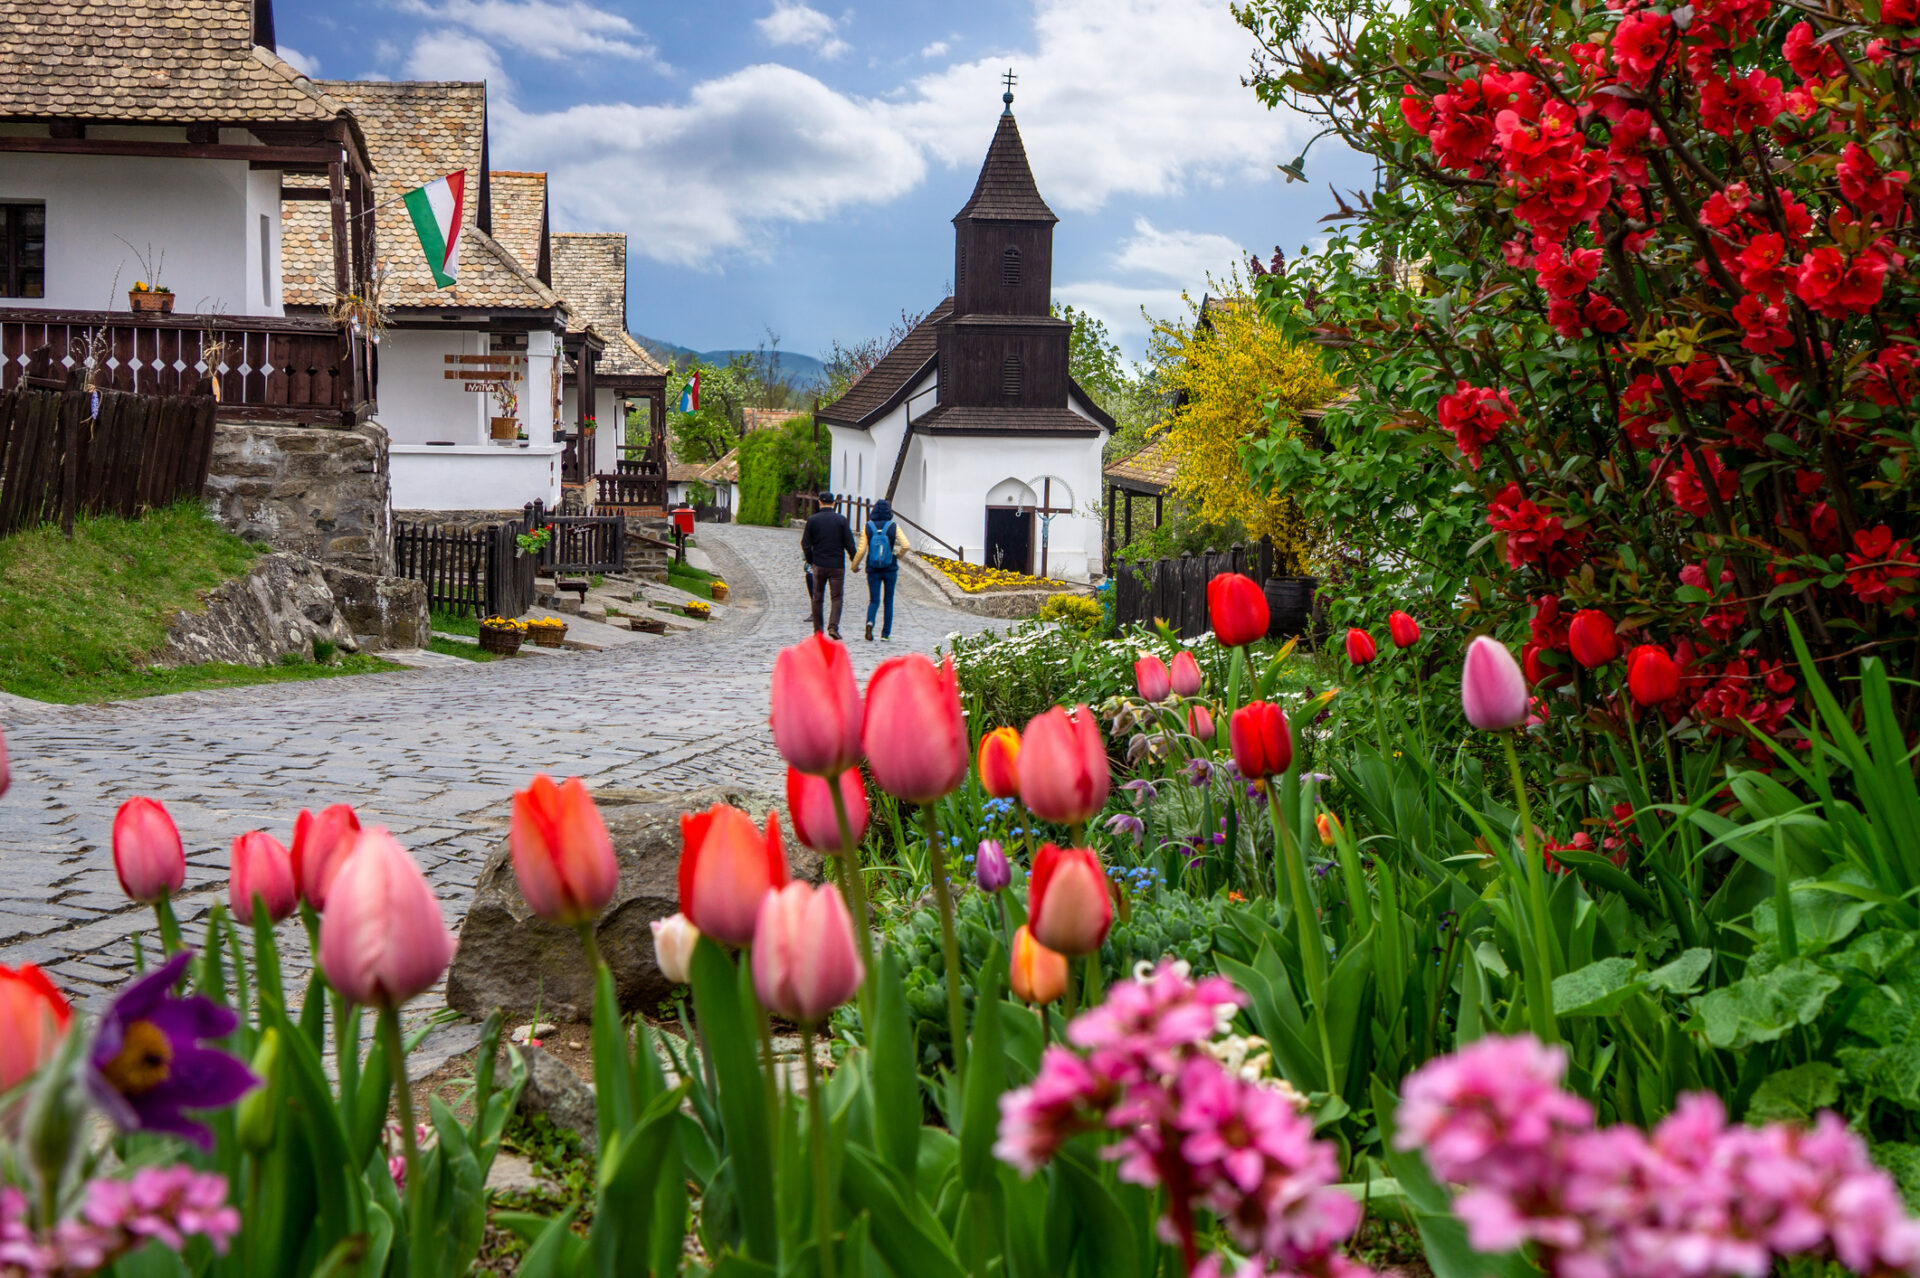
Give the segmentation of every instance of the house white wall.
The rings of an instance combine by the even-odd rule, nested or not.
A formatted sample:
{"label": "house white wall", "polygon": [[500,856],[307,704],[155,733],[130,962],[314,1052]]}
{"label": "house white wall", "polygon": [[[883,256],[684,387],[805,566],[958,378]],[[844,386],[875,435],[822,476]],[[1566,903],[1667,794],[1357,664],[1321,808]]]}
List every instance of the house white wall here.
{"label": "house white wall", "polygon": [[379,350],[379,407],[375,418],[386,428],[394,444],[450,443],[459,446],[481,446],[487,439],[494,403],[490,394],[465,390],[462,381],[445,378],[447,356],[488,354],[490,341],[485,331],[466,329],[391,329],[383,336]]}
{"label": "house white wall", "polygon": [[556,510],[561,500],[560,461],[564,447],[550,443],[513,446],[475,445],[448,447],[394,443],[390,449],[392,504],[395,510],[517,510],[537,498]]}
{"label": "house white wall", "polygon": [[[248,162],[131,157],[7,153],[0,163],[0,201],[43,201],[47,207],[46,298],[0,300],[4,306],[72,310],[128,310],[127,292],[146,275],[138,253],[165,254],[159,280],[174,290],[176,310],[183,313],[221,312],[234,315],[281,316],[279,172],[250,172]],[[268,263],[263,283],[262,244]]]}

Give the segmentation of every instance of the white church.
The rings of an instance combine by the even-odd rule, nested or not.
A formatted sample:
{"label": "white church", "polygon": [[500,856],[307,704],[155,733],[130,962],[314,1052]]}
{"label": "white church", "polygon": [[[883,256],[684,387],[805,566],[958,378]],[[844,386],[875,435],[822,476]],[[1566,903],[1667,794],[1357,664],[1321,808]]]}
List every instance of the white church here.
{"label": "white church", "polygon": [[1070,377],[1068,366],[1069,323],[1050,315],[1053,214],[1038,192],[1011,108],[1011,92],[972,195],[955,218],[955,296],[942,300],[901,343],[817,417],[832,433],[832,491],[861,503],[885,497],[907,525],[909,538],[918,550],[1023,572],[1083,581],[1103,571],[1101,518],[1102,450],[1114,422]]}

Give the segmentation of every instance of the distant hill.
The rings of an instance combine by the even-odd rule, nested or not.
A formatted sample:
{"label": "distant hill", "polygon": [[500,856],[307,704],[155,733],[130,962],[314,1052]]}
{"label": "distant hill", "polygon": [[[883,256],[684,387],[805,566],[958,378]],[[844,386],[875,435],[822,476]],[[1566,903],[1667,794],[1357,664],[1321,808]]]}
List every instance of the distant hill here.
{"label": "distant hill", "polygon": [[[725,364],[737,355],[755,356],[759,351],[751,349],[700,351],[634,333],[635,340],[658,358],[678,364],[689,358],[697,358],[710,364]],[[782,350],[779,354],[780,369],[790,383],[799,388],[825,384],[825,365],[816,357]]]}

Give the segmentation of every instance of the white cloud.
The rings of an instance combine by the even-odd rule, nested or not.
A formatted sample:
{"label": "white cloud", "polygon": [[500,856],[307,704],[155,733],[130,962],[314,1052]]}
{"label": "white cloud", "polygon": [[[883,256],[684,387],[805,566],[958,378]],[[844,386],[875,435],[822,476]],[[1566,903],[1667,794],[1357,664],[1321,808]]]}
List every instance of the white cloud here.
{"label": "white cloud", "polygon": [[319,77],[321,64],[319,60],[287,45],[281,44],[276,47],[277,55],[307,77]]}
{"label": "white cloud", "polygon": [[1182,230],[1162,231],[1142,216],[1134,221],[1133,233],[1122,242],[1110,260],[1102,278],[1055,284],[1055,298],[1089,312],[1102,321],[1122,346],[1136,355],[1144,346],[1148,329],[1141,308],[1156,319],[1183,319],[1182,293],[1198,298],[1208,287],[1209,276],[1223,280],[1238,266],[1244,271],[1245,251],[1233,239],[1220,234]]}
{"label": "white cloud", "polygon": [[946,40],[936,40],[924,46],[920,52],[921,57],[927,59],[934,59],[945,55],[949,51],[950,45]]}
{"label": "white cloud", "polygon": [[721,252],[765,253],[765,228],[776,222],[817,222],[850,205],[889,202],[920,184],[927,165],[919,148],[889,124],[880,105],[840,94],[800,71],[767,63],[696,85],[684,105],[587,105],[547,114],[523,113],[507,100],[494,105],[496,154],[504,163],[525,164],[548,171],[558,226],[630,231],[635,252],[680,265],[709,265]]}
{"label": "white cloud", "polygon": [[409,79],[430,80],[486,81],[500,91],[510,89],[511,81],[493,47],[480,38],[453,30],[429,31],[416,40],[405,61],[404,72]]}
{"label": "white cloud", "polygon": [[820,56],[828,59],[837,58],[851,47],[837,35],[837,20],[799,0],[774,0],[774,10],[754,23],[764,38],[776,46],[795,45],[812,49]]}
{"label": "white cloud", "polygon": [[627,17],[601,10],[581,0],[410,0],[401,0],[402,11],[469,30],[494,44],[555,61],[582,53],[602,54],[657,64],[659,51]]}

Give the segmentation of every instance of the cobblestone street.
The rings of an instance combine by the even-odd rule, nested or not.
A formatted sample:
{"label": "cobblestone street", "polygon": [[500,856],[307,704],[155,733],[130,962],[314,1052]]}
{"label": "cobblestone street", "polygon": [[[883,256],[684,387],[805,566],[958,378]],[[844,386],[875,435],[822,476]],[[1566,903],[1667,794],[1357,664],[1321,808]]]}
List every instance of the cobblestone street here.
{"label": "cobblestone street", "polygon": [[[39,962],[79,1004],[94,1006],[131,971],[134,933],[151,930],[151,912],[130,906],[117,888],[109,850],[112,815],[125,797],[144,793],[167,804],[188,849],[189,876],[178,909],[188,930],[225,891],[230,841],[245,830],[265,827],[285,842],[299,808],[350,802],[366,823],[383,824],[416,854],[455,926],[488,853],[505,831],[511,793],[538,771],[581,776],[595,789],[683,790],[717,783],[776,789],[783,775],[766,727],[769,673],[776,651],[807,634],[805,588],[796,530],[703,524],[699,540],[734,590],[727,614],[699,633],[599,652],[171,696],[99,706],[53,706],[10,699],[5,722],[13,786],[0,805],[0,963]],[[976,632],[996,623],[954,611],[903,572],[892,644],[861,642],[865,581],[850,574],[845,633],[861,676],[894,652],[931,649],[953,631]],[[304,936],[282,928],[290,966],[306,963]]]}

